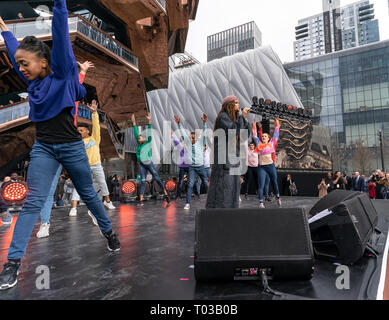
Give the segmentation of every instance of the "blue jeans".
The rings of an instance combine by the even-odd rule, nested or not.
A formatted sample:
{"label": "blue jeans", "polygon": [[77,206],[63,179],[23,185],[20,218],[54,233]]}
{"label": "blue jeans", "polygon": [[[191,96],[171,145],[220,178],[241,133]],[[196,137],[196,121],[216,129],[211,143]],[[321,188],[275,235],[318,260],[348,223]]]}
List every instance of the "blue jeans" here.
{"label": "blue jeans", "polygon": [[144,195],[146,184],[147,171],[150,172],[153,178],[160,186],[165,191],[165,187],[160,178],[153,162],[149,162],[151,163],[149,164],[140,163],[140,175],[141,179],[140,190],[140,195]]}
{"label": "blue jeans", "polygon": [[206,189],[206,194],[208,191],[208,180],[206,171],[203,165],[199,167],[189,167],[188,182],[188,187],[186,199],[186,203],[189,204],[191,203],[193,188],[195,186],[196,182],[196,174],[200,177],[201,181],[204,185]]}
{"label": "blue jeans", "polygon": [[268,175],[272,184],[273,190],[278,198],[280,196],[277,179],[277,174],[276,169],[274,164],[270,164],[270,165],[259,166],[258,168],[259,178],[259,191],[258,189],[259,196],[259,200],[260,202],[264,202],[263,197],[263,193],[266,181],[266,176]]}
{"label": "blue jeans", "polygon": [[30,153],[30,162],[27,179],[27,183],[29,189],[25,205],[20,213],[14,229],[13,237],[8,254],[8,259],[20,259],[24,257],[26,249],[31,233],[41,211],[47,199],[51,186],[51,184],[58,169],[59,162],[66,169],[75,187],[88,208],[96,218],[101,231],[105,233],[112,230],[112,226],[102,203],[93,187],[90,167],[85,148],[84,142],[81,140],[76,142],[59,144],[47,144],[36,141]]}
{"label": "blue jeans", "polygon": [[[196,185],[196,191],[199,196],[201,193],[201,187],[202,183],[201,179],[198,179]],[[205,168],[204,168],[206,176],[207,176],[208,180],[209,181],[211,174],[211,168],[209,167]]]}
{"label": "blue jeans", "polygon": [[54,195],[62,169],[62,165],[58,164],[58,168],[50,187],[49,194],[43,207],[40,214],[41,219],[41,223],[49,223],[54,199]]}
{"label": "blue jeans", "polygon": [[181,196],[181,192],[183,187],[185,172],[189,177],[189,167],[180,167],[179,170],[179,178],[177,190],[177,198],[180,198]]}
{"label": "blue jeans", "polygon": [[269,197],[269,192],[270,182],[270,178],[268,174],[266,174],[266,179],[265,183],[264,190],[265,199],[268,199]]}

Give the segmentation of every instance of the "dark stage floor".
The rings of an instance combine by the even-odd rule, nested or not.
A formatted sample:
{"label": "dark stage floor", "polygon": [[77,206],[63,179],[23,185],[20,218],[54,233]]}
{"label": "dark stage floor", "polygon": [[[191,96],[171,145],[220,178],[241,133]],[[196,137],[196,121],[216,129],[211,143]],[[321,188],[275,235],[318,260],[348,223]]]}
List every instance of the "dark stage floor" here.
{"label": "dark stage floor", "polygon": [[[190,211],[183,210],[185,201],[174,202],[166,209],[162,201],[149,201],[142,209],[133,204],[114,203],[118,207],[108,213],[121,242],[121,252],[111,253],[107,250],[105,238],[100,235],[98,227],[94,226],[86,211],[86,207],[80,207],[78,217],[68,217],[69,208],[53,210],[49,238],[37,239],[35,235],[39,227],[38,223],[34,229],[26,255],[22,262],[21,272],[18,285],[14,288],[0,293],[0,299],[75,299],[79,300],[92,299],[164,300],[223,299],[275,299],[270,295],[262,294],[258,282],[244,282],[196,284],[193,269],[195,218],[196,209],[205,207],[205,195],[199,200],[194,200]],[[380,261],[364,258],[362,262],[351,269],[351,290],[341,291],[336,289],[335,283],[338,276],[335,272],[336,266],[330,263],[316,261],[314,278],[310,281],[271,283],[272,288],[285,293],[282,299],[375,299],[374,291],[366,295],[365,290],[361,289],[374,277],[367,271]],[[11,226],[0,226],[0,263],[4,264],[16,220],[16,215]],[[35,269],[41,265],[49,266],[50,272],[50,290],[38,290],[35,283],[38,276]],[[313,198],[283,198],[283,207],[305,207],[309,209],[319,199]],[[257,207],[257,197],[252,196],[246,201],[242,195],[242,207]],[[386,235],[389,221],[388,215],[380,218]],[[385,208],[386,203],[381,203],[380,207]]]}

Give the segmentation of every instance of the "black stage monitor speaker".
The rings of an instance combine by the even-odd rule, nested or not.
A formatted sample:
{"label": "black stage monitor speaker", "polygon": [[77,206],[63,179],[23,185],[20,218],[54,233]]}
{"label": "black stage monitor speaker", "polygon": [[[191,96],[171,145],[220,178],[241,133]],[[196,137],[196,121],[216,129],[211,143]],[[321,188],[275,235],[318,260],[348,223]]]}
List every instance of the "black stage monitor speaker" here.
{"label": "black stage monitor speaker", "polygon": [[358,196],[350,198],[328,208],[310,219],[309,223],[313,245],[316,257],[348,265],[357,262],[363,255],[366,249],[369,245],[369,241],[377,225],[378,216],[374,206],[367,194],[359,194]]}
{"label": "black stage monitor speaker", "polygon": [[301,208],[286,208],[282,209],[221,209],[199,210],[196,215],[195,242],[195,276],[197,281],[222,280],[259,280],[261,271],[265,269],[267,276],[271,279],[311,279],[313,271],[314,257],[306,211]]}
{"label": "black stage monitor speaker", "polygon": [[334,190],[320,200],[313,206],[309,212],[310,215],[313,216],[335,205],[340,203],[345,200],[350,199],[359,195],[360,195],[360,192],[356,191],[338,190]]}

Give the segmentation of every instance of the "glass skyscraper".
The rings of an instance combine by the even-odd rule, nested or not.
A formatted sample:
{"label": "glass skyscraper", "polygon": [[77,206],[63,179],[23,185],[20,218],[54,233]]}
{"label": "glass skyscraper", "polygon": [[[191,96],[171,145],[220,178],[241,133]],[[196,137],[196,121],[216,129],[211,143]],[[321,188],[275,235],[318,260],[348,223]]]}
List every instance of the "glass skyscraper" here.
{"label": "glass skyscraper", "polygon": [[333,165],[335,170],[358,170],[368,174],[370,170],[382,167],[378,135],[379,130],[383,130],[384,140],[384,155],[387,169],[389,165],[389,40],[387,40],[322,56],[285,64],[284,66],[305,108],[312,109],[315,123],[328,127],[331,132]]}
{"label": "glass skyscraper", "polygon": [[300,60],[346,49],[376,42],[380,40],[378,19],[374,19],[374,4],[370,4],[370,0],[364,0],[353,3],[340,8],[340,0],[323,0],[323,13],[299,20],[298,24],[295,29],[296,39],[294,43],[294,56],[295,60]]}
{"label": "glass skyscraper", "polygon": [[222,58],[226,56],[230,56],[236,53],[243,52],[250,49],[254,49],[260,47],[262,44],[262,35],[258,27],[253,20],[251,22],[229,29],[207,37],[207,61],[209,62],[216,59]]}

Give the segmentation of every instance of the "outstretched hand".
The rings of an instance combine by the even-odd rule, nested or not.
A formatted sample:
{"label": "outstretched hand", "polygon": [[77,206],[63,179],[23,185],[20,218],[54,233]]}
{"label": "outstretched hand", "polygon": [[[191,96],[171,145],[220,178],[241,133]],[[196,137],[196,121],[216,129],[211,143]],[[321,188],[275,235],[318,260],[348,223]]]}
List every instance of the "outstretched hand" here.
{"label": "outstretched hand", "polygon": [[87,106],[93,113],[97,112],[98,104],[97,100],[92,100],[92,103],[91,104],[87,104]]}
{"label": "outstretched hand", "polygon": [[181,122],[180,118],[176,115],[174,115],[174,119],[177,124],[180,124]]}
{"label": "outstretched hand", "polygon": [[80,73],[84,75],[86,75],[87,72],[89,68],[93,68],[95,67],[93,63],[89,61],[85,61],[85,62],[81,64],[81,63],[77,61],[77,63],[80,68]]}
{"label": "outstretched hand", "polygon": [[282,126],[281,125],[281,124],[278,118],[276,118],[275,122],[275,126],[278,127]]}
{"label": "outstretched hand", "polygon": [[151,113],[147,113],[146,117],[148,120],[149,124],[151,124],[151,121],[152,117]]}
{"label": "outstretched hand", "polygon": [[7,26],[1,16],[0,17],[0,28],[3,32],[5,31],[9,31],[8,27]]}
{"label": "outstretched hand", "polygon": [[201,118],[204,123],[208,122],[207,121],[207,116],[204,112],[202,117],[203,118]]}
{"label": "outstretched hand", "polygon": [[132,123],[134,127],[136,124],[135,114],[132,114],[131,117]]}

